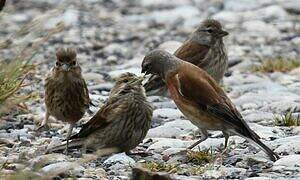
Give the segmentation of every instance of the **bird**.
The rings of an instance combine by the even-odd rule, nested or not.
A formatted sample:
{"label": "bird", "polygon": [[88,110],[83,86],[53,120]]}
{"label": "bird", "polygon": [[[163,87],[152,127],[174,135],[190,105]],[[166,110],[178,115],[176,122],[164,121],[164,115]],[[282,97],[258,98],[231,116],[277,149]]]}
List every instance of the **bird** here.
{"label": "bird", "polygon": [[67,142],[66,153],[67,151],[69,139],[72,133],[73,128],[78,121],[84,116],[85,112],[89,107],[90,100],[87,85],[82,75],[82,71],[76,57],[77,55],[75,50],[71,48],[61,48],[56,51],[56,61],[55,65],[46,76],[45,81],[45,100],[46,110],[45,117],[42,122],[40,127],[37,129],[40,129],[46,125],[50,116],[54,117],[58,120],[69,123],[69,128],[67,134]]}
{"label": "bird", "polygon": [[[224,43],[223,42],[223,37],[227,36],[229,33],[223,29],[221,24],[219,21],[212,19],[205,19],[197,28],[179,48],[175,51],[174,55],[180,59],[191,63],[203,69],[214,78],[217,83],[220,83],[227,69],[228,65],[228,58]],[[156,75],[152,75],[149,79],[144,85],[147,95],[158,95],[167,96],[167,88],[162,78]]]}
{"label": "bird", "polygon": [[[109,98],[94,116],[86,123],[83,126],[79,132],[71,137],[70,148],[82,147],[82,153],[84,153],[88,150],[97,152],[97,154],[107,155],[113,153],[125,152],[127,153],[138,145],[145,137],[151,126],[151,124],[153,109],[152,105],[147,101],[144,88],[142,84],[143,77],[139,77],[132,73],[127,72],[123,74],[117,79],[115,84],[109,94]],[[64,143],[56,147],[49,149],[49,152],[61,151],[65,145]]]}
{"label": "bird", "polygon": [[225,138],[225,150],[227,147],[228,140],[230,135],[237,135],[257,144],[261,149],[265,151],[272,161],[279,159],[279,156],[275,153],[261,141],[259,136],[250,128],[227,95],[212,77],[204,70],[188,62],[182,60],[163,50],[157,49],[148,53],[144,58],[142,64],[142,73],[159,75],[166,83],[170,95],[180,111],[195,125],[199,128],[201,136],[200,140],[199,140],[192,145],[187,149],[191,149],[208,138],[208,130],[221,131]]}
{"label": "bird", "polygon": [[7,0],[0,0],[0,13],[2,11],[5,5],[6,1]]}

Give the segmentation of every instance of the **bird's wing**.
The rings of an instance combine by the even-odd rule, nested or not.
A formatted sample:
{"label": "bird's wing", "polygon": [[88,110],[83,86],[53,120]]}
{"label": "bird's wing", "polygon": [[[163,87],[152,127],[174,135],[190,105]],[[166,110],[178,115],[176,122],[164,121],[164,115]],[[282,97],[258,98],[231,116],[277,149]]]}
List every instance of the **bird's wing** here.
{"label": "bird's wing", "polygon": [[180,59],[191,63],[197,66],[202,67],[204,66],[203,61],[202,61],[205,57],[209,50],[209,47],[204,45],[199,44],[194,42],[187,41],[180,47],[175,51],[174,55]]}
{"label": "bird's wing", "polygon": [[182,97],[191,102],[198,105],[198,106],[217,118],[225,122],[232,127],[238,132],[243,135],[247,137],[254,136],[258,137],[249,127],[244,120],[231,101],[224,92],[208,74],[202,70],[198,68],[193,66],[189,66],[188,68],[184,68],[183,70],[178,72],[174,77],[177,82],[178,91]]}
{"label": "bird's wing", "polygon": [[82,79],[83,83],[82,81],[83,87],[84,101],[85,103],[84,104],[86,105],[87,109],[91,103],[92,105],[91,99],[89,97],[89,92],[87,86],[87,85],[84,79]]}
{"label": "bird's wing", "polygon": [[69,139],[73,139],[86,137],[92,133],[97,130],[105,127],[111,123],[114,119],[114,114],[118,114],[117,110],[118,111],[119,111],[125,108],[124,107],[120,107],[124,105],[124,103],[119,103],[120,99],[121,98],[115,97],[111,98],[101,107],[101,108],[88,122],[84,124],[79,133],[75,134]]}

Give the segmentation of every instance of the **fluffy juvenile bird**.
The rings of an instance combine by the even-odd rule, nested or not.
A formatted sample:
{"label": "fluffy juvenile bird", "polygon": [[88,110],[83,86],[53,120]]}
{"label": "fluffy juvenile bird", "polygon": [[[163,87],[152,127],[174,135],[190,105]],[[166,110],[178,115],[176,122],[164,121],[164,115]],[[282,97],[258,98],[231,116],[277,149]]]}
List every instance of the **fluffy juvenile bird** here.
{"label": "fluffy juvenile bird", "polygon": [[56,119],[70,124],[69,129],[67,135],[67,143],[72,131],[72,130],[76,122],[80,120],[84,115],[86,110],[89,106],[90,101],[87,86],[83,78],[81,73],[81,69],[78,63],[76,57],[76,53],[74,49],[69,48],[67,49],[59,49],[56,53],[57,59],[55,65],[48,74],[45,80],[45,94],[46,114],[41,126],[42,127],[47,124],[50,115],[55,117]]}
{"label": "fluffy juvenile bird", "polygon": [[260,137],[252,130],[251,130],[234,105],[224,92],[210,75],[200,68],[190,63],[181,60],[168,52],[161,50],[154,50],[145,56],[142,65],[142,72],[158,75],[165,80],[171,97],[184,115],[195,125],[201,130],[201,139],[188,148],[191,149],[208,138],[207,130],[218,130],[222,131],[225,138],[225,149],[227,146],[229,135],[239,135],[257,144],[267,153],[271,160],[275,161],[280,157],[260,141]]}
{"label": "fluffy juvenile bird", "polygon": [[[221,81],[227,68],[228,61],[227,54],[223,41],[223,37],[228,35],[228,32],[224,31],[221,24],[217,20],[209,19],[202,22],[201,24],[190,36],[183,44],[174,54],[178,58],[191,63],[201,68],[214,78],[217,83]],[[161,77],[156,75],[152,75],[144,86],[148,95],[165,95],[167,91],[167,87]]]}
{"label": "fluffy juvenile bird", "polygon": [[[112,153],[123,152],[127,152],[137,146],[145,137],[151,125],[152,115],[153,111],[152,107],[146,99],[144,87],[142,85],[143,78],[137,76],[131,73],[125,73],[119,77],[115,85],[111,91],[109,98],[105,104],[101,108],[82,128],[79,133],[71,137],[70,147],[82,147],[84,153],[86,149],[93,150],[97,150],[97,152],[105,151],[107,152],[99,154],[106,155]],[[65,145],[61,145],[50,150],[51,151],[57,151],[62,149]]]}

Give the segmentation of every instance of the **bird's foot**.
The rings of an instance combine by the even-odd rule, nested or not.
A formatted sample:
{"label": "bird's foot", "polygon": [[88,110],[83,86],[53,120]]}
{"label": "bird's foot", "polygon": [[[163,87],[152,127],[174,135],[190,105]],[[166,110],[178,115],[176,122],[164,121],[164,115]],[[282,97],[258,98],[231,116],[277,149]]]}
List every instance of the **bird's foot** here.
{"label": "bird's foot", "polygon": [[37,132],[42,131],[49,130],[50,128],[51,127],[47,124],[43,124],[39,125],[36,129],[36,131],[39,131]]}
{"label": "bird's foot", "polygon": [[68,148],[65,148],[66,149],[62,152],[67,156],[68,154]]}

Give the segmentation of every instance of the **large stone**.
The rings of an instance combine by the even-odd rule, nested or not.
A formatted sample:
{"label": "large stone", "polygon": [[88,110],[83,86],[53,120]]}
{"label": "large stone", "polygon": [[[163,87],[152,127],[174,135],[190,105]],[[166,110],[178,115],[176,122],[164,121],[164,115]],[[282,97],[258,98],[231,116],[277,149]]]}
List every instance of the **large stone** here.
{"label": "large stone", "polygon": [[274,163],[274,166],[278,166],[293,167],[299,167],[300,163],[300,155],[287,155],[289,156],[285,156],[278,160]]}
{"label": "large stone", "polygon": [[186,120],[176,120],[174,121],[168,122],[161,126],[159,126],[155,128],[150,129],[147,135],[148,138],[155,138],[159,137],[168,138],[179,138],[184,135],[191,133],[197,130],[198,128],[191,123],[190,121]]}
{"label": "large stone", "polygon": [[168,52],[173,54],[182,44],[181,42],[175,41],[167,41],[165,42],[161,44],[160,44],[158,48],[161,49],[168,51]]}
{"label": "large stone", "polygon": [[120,154],[116,154],[110,157],[104,161],[103,165],[107,167],[112,166],[116,164],[120,164],[126,166],[131,166],[135,165],[135,160],[128,156],[124,153],[118,153]]}

